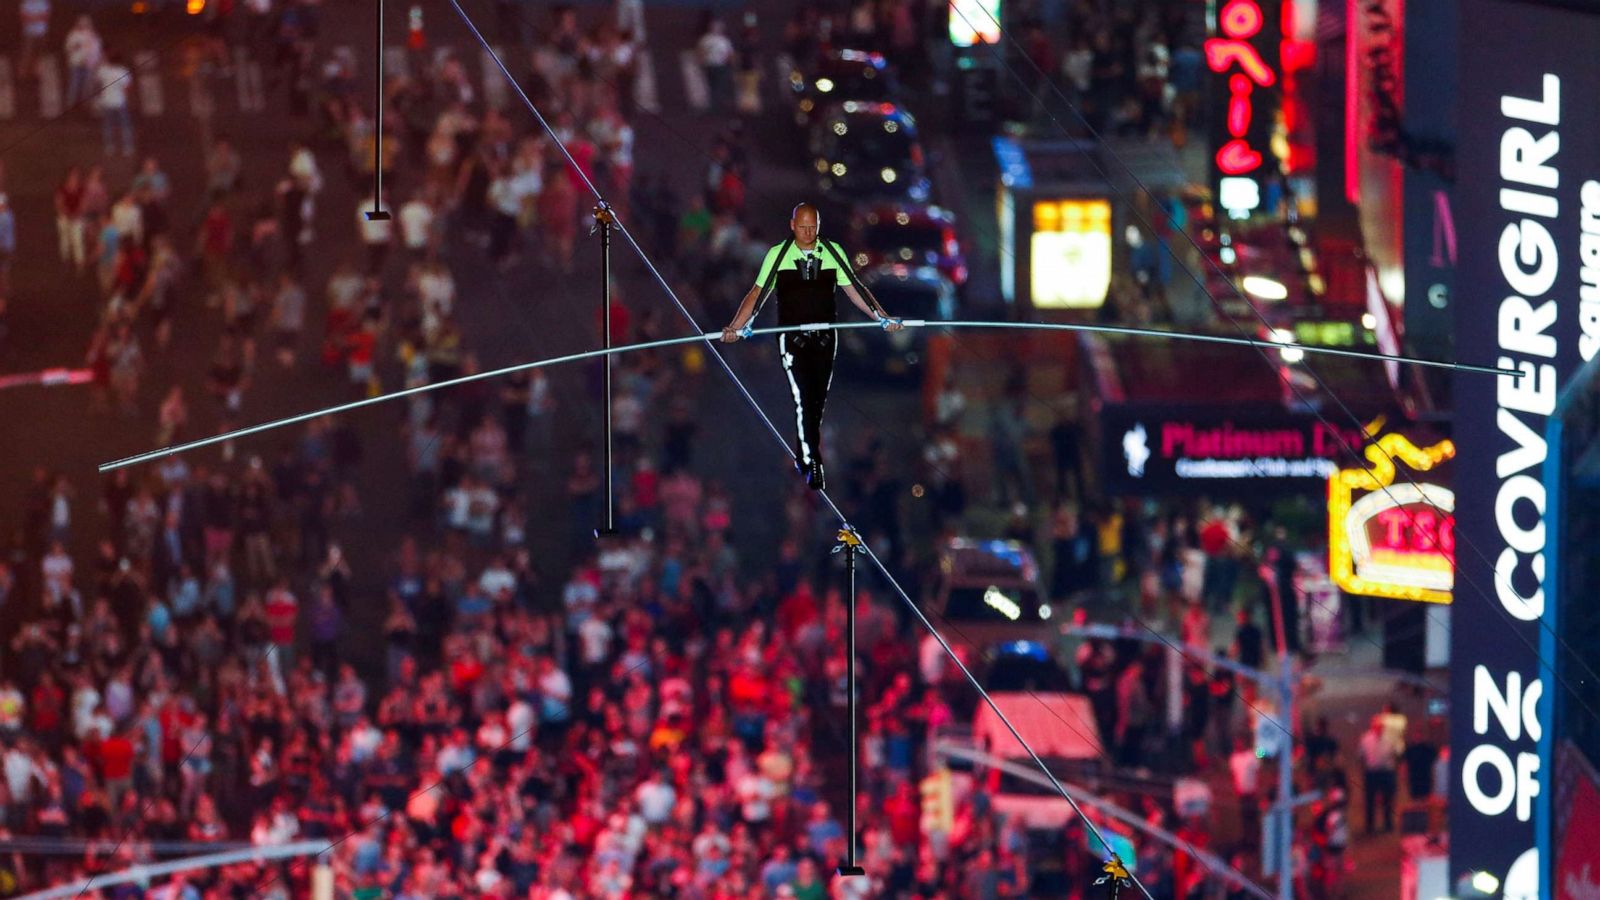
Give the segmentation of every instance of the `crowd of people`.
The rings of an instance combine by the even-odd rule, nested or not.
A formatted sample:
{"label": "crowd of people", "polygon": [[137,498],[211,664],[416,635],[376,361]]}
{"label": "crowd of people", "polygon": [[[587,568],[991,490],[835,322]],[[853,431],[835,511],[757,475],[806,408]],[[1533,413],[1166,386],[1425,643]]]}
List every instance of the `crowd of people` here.
{"label": "crowd of people", "polygon": [[[0,681],[0,838],[92,839],[82,856],[5,855],[24,887],[66,882],[186,849],[328,840],[331,855],[188,872],[154,887],[116,886],[86,896],[299,897],[326,862],[338,897],[690,898],[1090,896],[1100,857],[1077,822],[1047,845],[994,807],[991,783],[940,763],[932,738],[975,712],[956,669],[928,664],[927,642],[895,596],[860,591],[862,744],[847,745],[843,573],[825,553],[834,526],[797,483],[781,499],[784,541],[769,564],[745,554],[726,487],[696,464],[700,356],[640,353],[617,362],[617,537],[561,569],[531,543],[530,479],[561,477],[576,547],[600,514],[601,465],[587,452],[557,460],[555,391],[543,371],[411,399],[399,415],[408,483],[403,521],[363,521],[361,432],[347,419],[313,421],[284,443],[225,445],[221,453],[117,470],[94,491],[40,468],[24,502],[18,555],[0,566],[0,607],[19,612]],[[717,138],[703,189],[679,196],[659,177],[633,177],[640,18],[628,10],[586,29],[570,8],[537,22],[522,4],[502,3],[501,32],[521,46],[534,94],[583,170],[572,173],[549,140],[486,103],[484,87],[448,48],[419,48],[383,93],[404,138],[377,150],[374,112],[356,90],[356,58],[321,35],[317,0],[211,9],[217,61],[242,45],[266,59],[298,132],[275,171],[252,171],[228,133],[211,136],[198,209],[179,208],[161,159],[147,154],[131,174],[109,162],[137,146],[125,116],[105,115],[105,163],[66,168],[54,193],[59,271],[100,299],[89,356],[97,407],[166,444],[240,424],[260,374],[320,368],[322,386],[345,399],[478,371],[461,329],[453,266],[572,268],[589,178],[628,205],[670,260],[671,275],[707,294],[747,267],[745,135],[736,123]],[[1237,519],[1207,513],[1201,522],[1084,505],[1075,434],[1063,416],[1056,447],[1052,596],[1073,603],[1121,582],[1139,585],[1149,614],[1170,613],[1198,648],[1212,639],[1204,614],[1230,614],[1241,565]],[[1075,668],[1109,752],[1120,764],[1196,772],[1227,758],[1248,721],[1225,674],[1187,666],[1184,742],[1172,753],[1158,728],[1163,661],[1126,647],[1084,643]],[[795,22],[788,49],[802,56],[830,31],[881,41],[908,71],[924,65],[933,4],[879,2]],[[911,562],[897,478],[882,447],[865,434],[840,479],[859,525]],[[942,534],[956,527],[966,503],[953,427],[960,400],[944,398],[925,460]],[[1023,505],[1011,535],[1029,540],[1035,472],[1022,453],[1021,411],[1003,405],[991,433],[1004,469],[998,502]],[[1192,857],[1131,833],[1145,882],[1162,897],[1238,891],[1206,877]],[[192,385],[151,383],[151,358],[200,333],[217,339],[202,381],[209,407],[190,409]],[[1202,849],[1215,842],[1170,799],[1129,793],[1117,799]],[[869,879],[834,880],[850,844],[844,765],[853,751],[863,762],[857,845]],[[372,199],[327,215],[331,179],[363,184],[382,168],[393,220],[371,220]],[[68,58],[98,72],[111,57],[87,17],[66,36]],[[1263,655],[1258,607],[1243,612],[1231,655],[1248,665]],[[616,341],[662,337],[659,317],[618,306]],[[725,58],[719,41],[703,42],[702,63],[750,72],[747,36]],[[347,545],[384,546],[383,564],[362,566]],[[719,105],[739,106],[722,74],[709,72]],[[914,598],[931,575],[926,560],[902,582]],[[1225,856],[1242,867],[1255,848],[1248,833]],[[381,637],[355,627],[381,607]]]}

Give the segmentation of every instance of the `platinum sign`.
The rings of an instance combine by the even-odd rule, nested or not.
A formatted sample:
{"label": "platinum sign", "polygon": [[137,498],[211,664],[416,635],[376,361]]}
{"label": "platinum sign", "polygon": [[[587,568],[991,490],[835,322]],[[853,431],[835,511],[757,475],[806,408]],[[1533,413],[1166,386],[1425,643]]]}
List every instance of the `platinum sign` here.
{"label": "platinum sign", "polygon": [[1545,427],[1564,381],[1595,348],[1583,335],[1586,256],[1585,220],[1600,162],[1600,121],[1595,112],[1600,73],[1594,55],[1600,43],[1600,18],[1575,11],[1500,0],[1466,0],[1462,7],[1457,199],[1461,265],[1456,350],[1462,359],[1491,359],[1522,372],[1522,378],[1457,378],[1456,401],[1458,567],[1451,644],[1453,777],[1450,812],[1452,881],[1480,871],[1494,875],[1506,897],[1535,897],[1548,855],[1535,847],[1535,820],[1549,775],[1541,770],[1541,748],[1549,671],[1537,654],[1545,608],[1546,548]]}

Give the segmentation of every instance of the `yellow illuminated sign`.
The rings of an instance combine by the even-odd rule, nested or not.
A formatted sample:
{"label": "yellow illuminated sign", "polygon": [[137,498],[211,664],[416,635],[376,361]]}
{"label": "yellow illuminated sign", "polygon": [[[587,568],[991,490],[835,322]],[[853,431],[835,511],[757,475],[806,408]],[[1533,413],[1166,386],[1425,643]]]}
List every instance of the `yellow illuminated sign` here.
{"label": "yellow illuminated sign", "polygon": [[1329,563],[1331,579],[1343,590],[1355,594],[1437,603],[1451,603],[1454,567],[1454,494],[1440,485],[1414,483],[1395,485],[1395,459],[1419,472],[1427,471],[1456,455],[1453,443],[1449,440],[1421,449],[1402,435],[1388,433],[1365,450],[1371,468],[1340,469],[1329,481]]}
{"label": "yellow illuminated sign", "polygon": [[1031,240],[1031,280],[1032,302],[1035,308],[1092,309],[1104,305],[1111,280],[1112,268],[1111,203],[1104,199],[1035,200],[1033,210],[1033,232]]}

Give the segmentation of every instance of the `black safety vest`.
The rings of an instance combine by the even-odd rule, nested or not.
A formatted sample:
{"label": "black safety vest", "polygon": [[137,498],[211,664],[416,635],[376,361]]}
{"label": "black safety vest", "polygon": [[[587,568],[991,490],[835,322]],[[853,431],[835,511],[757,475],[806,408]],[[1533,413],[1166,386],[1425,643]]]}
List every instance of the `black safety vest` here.
{"label": "black safety vest", "polygon": [[[750,321],[758,316],[767,296],[775,292],[779,299],[779,327],[819,323],[833,324],[837,322],[837,309],[834,292],[838,282],[837,272],[842,271],[850,283],[856,286],[872,307],[881,310],[874,298],[849,265],[827,241],[819,238],[817,242],[822,252],[813,254],[811,264],[816,270],[808,274],[795,267],[784,269],[783,264],[793,242],[787,238],[779,247],[773,267],[763,284],[759,301]],[[825,256],[837,269],[823,265]]]}

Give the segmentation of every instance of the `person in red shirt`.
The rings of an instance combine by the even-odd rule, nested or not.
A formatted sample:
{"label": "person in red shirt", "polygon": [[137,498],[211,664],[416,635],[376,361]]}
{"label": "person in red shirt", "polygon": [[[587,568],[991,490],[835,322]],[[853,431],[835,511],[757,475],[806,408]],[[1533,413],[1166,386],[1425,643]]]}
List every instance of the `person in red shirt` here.
{"label": "person in red shirt", "polygon": [[472,652],[462,645],[459,654],[449,663],[449,675],[453,691],[460,697],[466,697],[475,686],[484,673],[484,666]]}
{"label": "person in red shirt", "polygon": [[270,642],[276,655],[279,671],[287,672],[293,669],[293,656],[298,616],[298,600],[289,589],[287,578],[280,578],[272,590],[267,593],[265,608]]}
{"label": "person in red shirt", "polygon": [[86,267],[86,253],[82,210],[85,191],[80,166],[71,166],[55,194],[59,251],[62,261],[72,263],[80,276]]}
{"label": "person in red shirt", "polygon": [[217,295],[226,279],[228,266],[228,257],[234,241],[234,226],[225,204],[219,200],[213,204],[201,225],[197,238],[196,253],[201,259],[209,292]]}
{"label": "person in red shirt", "polygon": [[183,732],[188,728],[192,715],[181,707],[177,695],[170,695],[158,714],[158,721],[161,731],[161,737],[159,751],[165,778],[170,782],[177,782],[179,768],[186,749],[183,745],[182,738]]}
{"label": "person in red shirt", "polygon": [[39,682],[34,689],[29,703],[31,732],[47,746],[54,748],[59,746],[63,721],[62,708],[65,701],[65,694],[57,684],[53,675],[48,671],[43,673]]}
{"label": "person in red shirt", "polygon": [[818,604],[813,592],[809,579],[801,579],[796,585],[795,590],[782,601],[777,612],[778,627],[785,640],[793,641],[801,629],[817,619],[819,613]]}
{"label": "person in red shirt", "polygon": [[1237,578],[1238,564],[1234,556],[1236,536],[1233,523],[1220,507],[1200,528],[1199,537],[1201,548],[1206,557],[1204,567],[1202,595],[1208,609],[1214,611],[1222,609],[1231,598]]}
{"label": "person in red shirt", "polygon": [[[631,319],[631,314],[627,307],[621,302],[620,296],[614,286],[610,311],[611,329],[612,333],[611,338],[613,346],[623,345],[629,342]],[[594,316],[595,327],[599,330],[603,325],[603,313],[597,309]]]}
{"label": "person in red shirt", "polygon": [[884,812],[888,818],[889,830],[895,844],[907,853],[914,855],[919,840],[921,811],[919,799],[912,794],[912,786],[908,780],[902,780],[897,783],[894,794],[884,804]]}
{"label": "person in red shirt", "polygon": [[377,342],[377,326],[371,318],[365,318],[360,326],[350,333],[345,342],[345,354],[351,383],[368,389],[374,376],[374,368],[373,364]]}
{"label": "person in red shirt", "polygon": [[112,809],[119,808],[124,794],[131,788],[131,778],[136,749],[131,733],[114,733],[99,744],[95,755],[100,774],[105,783],[106,790]]}

